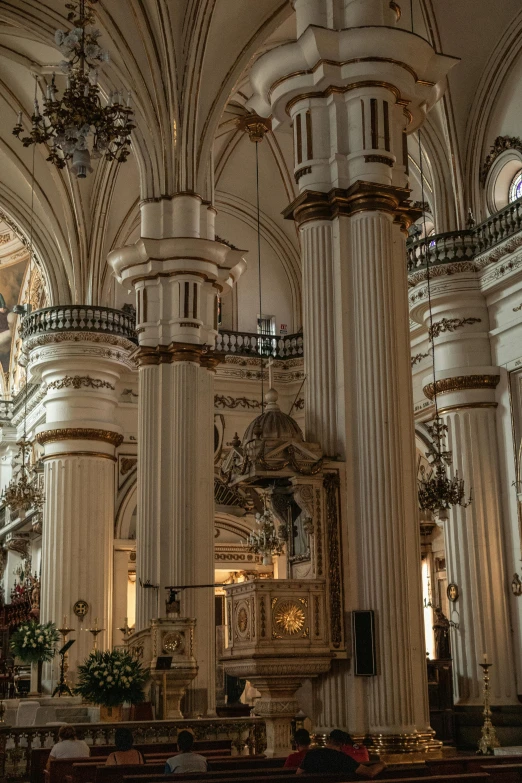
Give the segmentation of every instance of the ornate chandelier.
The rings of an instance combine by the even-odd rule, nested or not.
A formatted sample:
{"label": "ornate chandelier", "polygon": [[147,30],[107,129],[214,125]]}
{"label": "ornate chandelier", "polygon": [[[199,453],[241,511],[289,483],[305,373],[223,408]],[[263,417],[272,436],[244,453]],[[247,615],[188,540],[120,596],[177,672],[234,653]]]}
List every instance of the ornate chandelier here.
{"label": "ornate chandelier", "polygon": [[273,556],[283,555],[285,546],[285,538],[281,535],[281,531],[277,532],[274,522],[274,516],[272,512],[266,505],[266,499],[263,514],[256,513],[255,517],[256,519],[257,531],[250,533],[248,540],[248,545],[249,551],[255,554],[261,554],[263,558],[263,565],[271,565]]}
{"label": "ornate chandelier", "polygon": [[8,506],[11,511],[27,511],[32,508],[40,512],[42,508],[45,498],[44,494],[38,483],[38,477],[34,471],[29,467],[29,458],[28,454],[31,447],[30,443],[24,436],[22,440],[18,442],[19,450],[17,459],[21,460],[15,469],[13,477],[3,492],[1,498],[2,502]]}
{"label": "ornate chandelier", "polygon": [[[92,171],[90,159],[104,156],[119,163],[125,162],[130,153],[130,134],[133,128],[133,113],[130,107],[131,95],[129,91],[125,104],[122,92],[111,93],[107,106],[102,104],[98,82],[98,68],[109,59],[108,53],[99,46],[100,31],[90,26],[94,21],[93,10],[85,5],[86,0],[65,4],[69,11],[67,17],[73,28],[68,32],[56,30],[55,41],[65,58],[61,65],[62,71],[67,74],[67,84],[63,96],[59,98],[54,75],[43,99],[43,109],[41,113],[37,97],[35,98],[30,135],[21,137],[23,131],[21,111],[13,133],[26,146],[48,142],[51,150],[47,159],[60,169],[66,166],[67,161],[72,161],[71,171],[79,178],[85,178],[88,171]],[[87,0],[91,5],[98,0]]]}
{"label": "ornate chandelier", "polygon": [[459,478],[457,470],[452,478],[448,477],[447,468],[452,463],[452,452],[444,449],[443,444],[448,428],[437,415],[430,425],[425,426],[432,440],[426,455],[432,469],[430,473],[421,467],[421,477],[418,483],[418,499],[421,510],[429,511],[440,517],[451,507],[459,505],[464,508],[470,505],[472,499],[470,494],[466,501],[465,496],[464,480]]}

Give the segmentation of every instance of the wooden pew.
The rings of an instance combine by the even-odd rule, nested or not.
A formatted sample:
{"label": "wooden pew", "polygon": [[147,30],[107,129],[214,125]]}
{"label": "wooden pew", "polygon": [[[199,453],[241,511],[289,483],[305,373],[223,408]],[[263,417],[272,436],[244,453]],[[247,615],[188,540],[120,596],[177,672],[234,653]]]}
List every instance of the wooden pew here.
{"label": "wooden pew", "polygon": [[[491,783],[522,783],[522,763],[507,763],[497,764],[493,763],[493,764],[484,765],[481,769],[490,775]],[[500,757],[492,757],[495,761]]]}
{"label": "wooden pew", "polygon": [[449,757],[440,759],[429,760],[425,761],[430,771],[430,775],[457,775],[461,773],[483,772],[482,768],[491,764],[498,765],[522,763],[522,756],[485,756],[475,755]]}
{"label": "wooden pew", "polygon": [[[294,774],[292,770],[288,771],[281,769],[259,769],[250,773],[246,772],[243,776],[232,770],[223,770],[217,773],[215,772],[166,775],[156,775],[144,774],[143,769],[140,775],[125,775],[122,783],[155,783],[161,781],[165,783],[175,783],[175,781],[208,781],[208,783],[226,783],[230,781],[234,783],[288,783],[288,775]],[[430,778],[430,783],[490,783],[490,776],[485,772],[458,775],[437,775]],[[346,780],[346,774],[308,774],[302,779],[309,783],[335,783]],[[426,783],[426,776],[407,778],[408,783]],[[401,783],[406,778],[396,777],[387,779],[389,783]],[[374,780],[379,780],[381,776],[377,776]]]}
{"label": "wooden pew", "polygon": [[[219,758],[232,756],[232,740],[203,740],[194,742],[194,750],[204,755],[218,756]],[[167,743],[138,743],[134,746],[142,753],[146,760],[148,755],[155,756],[157,762],[161,758],[168,758],[178,752],[177,745],[174,741]],[[39,748],[31,750],[31,772],[30,779],[31,783],[43,783],[45,769],[49,756],[51,748]],[[98,763],[104,763],[108,755],[115,750],[115,745],[91,745],[90,750],[90,757],[84,759],[78,758],[72,761],[77,762],[85,762],[94,757],[98,757]],[[63,779],[59,777],[59,782]]]}

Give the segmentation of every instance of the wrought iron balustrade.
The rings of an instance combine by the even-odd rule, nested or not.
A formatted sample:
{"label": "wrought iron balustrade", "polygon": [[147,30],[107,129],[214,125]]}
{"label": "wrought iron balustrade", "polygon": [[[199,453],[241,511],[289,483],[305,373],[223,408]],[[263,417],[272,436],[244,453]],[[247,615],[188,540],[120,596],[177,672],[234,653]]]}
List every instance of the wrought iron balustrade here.
{"label": "wrought iron balustrade", "polygon": [[221,330],[216,337],[215,351],[230,354],[235,354],[243,356],[264,357],[272,357],[278,359],[285,359],[303,357],[303,337],[301,333],[283,336],[269,335],[245,332],[239,332],[228,330]]}
{"label": "wrought iron balustrade", "polygon": [[410,274],[418,270],[425,269],[429,265],[439,265],[471,260],[479,255],[522,231],[522,199],[518,199],[473,228],[460,231],[448,232],[430,236],[416,241],[408,241],[406,246],[407,258],[407,269]]}
{"label": "wrought iron balustrade", "polygon": [[[90,745],[114,744],[114,731],[122,726],[131,729],[136,744],[174,742],[179,731],[187,729],[193,733],[196,740],[228,739],[232,741],[233,752],[237,754],[258,754],[263,752],[266,746],[265,722],[260,718],[222,718],[189,720],[132,722],[116,723],[83,723],[74,725],[78,739],[84,740]],[[0,726],[0,781],[13,780],[27,781],[31,779],[31,749],[49,747],[57,742],[60,725],[48,725],[44,726]]]}
{"label": "wrought iron balustrade", "polygon": [[21,331],[23,340],[38,335],[56,332],[70,331],[108,333],[117,336],[126,338],[136,343],[137,339],[134,316],[118,309],[81,305],[64,305],[40,309],[24,317]]}

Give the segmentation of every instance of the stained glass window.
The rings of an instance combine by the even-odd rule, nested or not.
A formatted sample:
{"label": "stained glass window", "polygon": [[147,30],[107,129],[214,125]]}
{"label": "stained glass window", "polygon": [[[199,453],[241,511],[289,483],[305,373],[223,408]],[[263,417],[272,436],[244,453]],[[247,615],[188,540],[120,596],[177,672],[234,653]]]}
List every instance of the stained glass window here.
{"label": "stained glass window", "polygon": [[511,203],[522,197],[522,169],[515,175],[510,185],[509,192],[509,203]]}

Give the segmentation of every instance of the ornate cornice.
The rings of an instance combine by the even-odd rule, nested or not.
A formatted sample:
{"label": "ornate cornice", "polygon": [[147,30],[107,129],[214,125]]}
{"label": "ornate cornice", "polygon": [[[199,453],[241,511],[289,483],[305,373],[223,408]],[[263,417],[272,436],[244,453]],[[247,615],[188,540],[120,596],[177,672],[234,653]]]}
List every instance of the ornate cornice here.
{"label": "ornate cornice", "polygon": [[401,227],[404,231],[417,219],[422,215],[422,211],[414,207],[409,201],[410,189],[362,181],[358,181],[348,189],[333,188],[329,193],[308,190],[303,192],[284,210],[283,215],[286,219],[293,219],[300,225],[313,220],[331,220],[340,216],[350,216],[362,211],[384,211],[394,215],[396,222],[401,223]]}
{"label": "ornate cornice", "polygon": [[53,381],[47,384],[47,389],[54,390],[58,390],[71,387],[75,389],[86,388],[115,390],[115,386],[108,382],[100,379],[94,379],[89,376],[65,376],[61,379]]}
{"label": "ornate cornice", "polygon": [[495,389],[500,380],[500,375],[469,375],[465,376],[459,376],[437,380],[436,385],[432,382],[423,388],[423,392],[428,399],[433,400],[435,395],[435,389],[437,395],[473,389],[480,389],[485,390]]}
{"label": "ornate cornice", "polygon": [[36,435],[36,440],[40,445],[67,440],[89,440],[106,442],[117,448],[123,441],[123,435],[111,430],[104,430],[92,428],[70,428],[64,428],[42,431]]}
{"label": "ornate cornice", "polygon": [[61,331],[63,332],[52,332],[27,338],[24,342],[24,350],[29,351],[36,347],[46,346],[52,344],[58,344],[66,342],[79,342],[102,343],[113,345],[125,349],[135,348],[135,344],[126,338],[105,333],[87,332]]}
{"label": "ornate cornice", "polygon": [[[452,263],[436,265],[430,265],[429,270],[429,276],[430,280],[437,277],[449,276],[464,272],[477,272],[479,267],[473,261],[462,261]],[[412,272],[408,274],[408,285],[411,288],[428,279],[428,270],[425,268],[418,271]]]}

